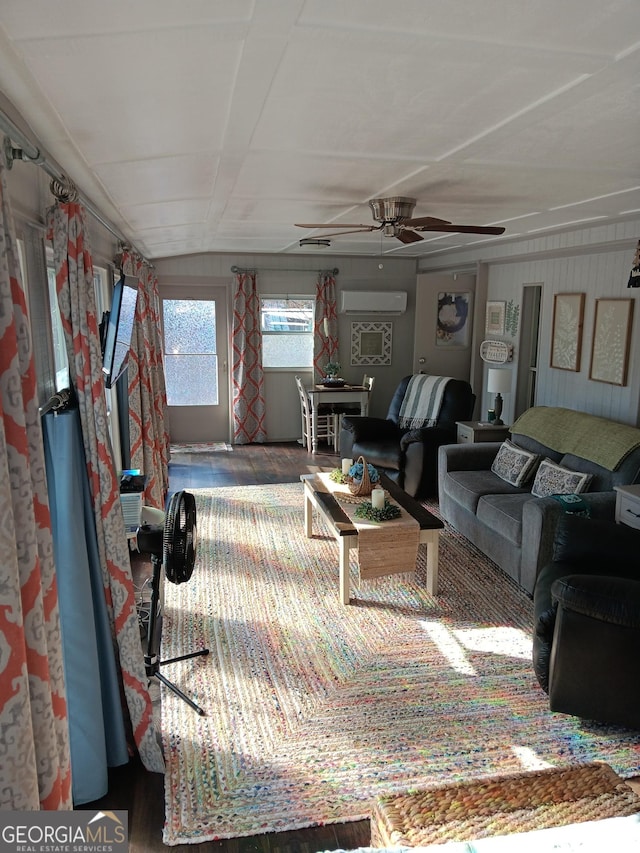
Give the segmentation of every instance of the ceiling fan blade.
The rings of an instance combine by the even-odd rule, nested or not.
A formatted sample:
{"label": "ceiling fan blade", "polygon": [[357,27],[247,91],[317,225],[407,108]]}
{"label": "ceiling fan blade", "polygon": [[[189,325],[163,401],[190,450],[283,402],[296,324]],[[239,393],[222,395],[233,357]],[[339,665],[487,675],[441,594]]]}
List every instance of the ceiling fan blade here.
{"label": "ceiling fan blade", "polygon": [[374,226],[363,226],[353,227],[353,225],[351,230],[326,233],[319,235],[323,240],[325,238],[338,237],[353,233],[362,233],[381,230],[382,226],[378,227]]}
{"label": "ceiling fan blade", "polygon": [[425,226],[439,224],[451,224],[450,221],[429,216],[422,216],[424,217],[411,218],[403,221],[402,224],[409,227]]}
{"label": "ceiling fan blade", "polygon": [[433,231],[457,233],[488,234],[499,235],[504,233],[506,229],[504,227],[490,226],[482,226],[460,225],[451,224],[441,225],[436,224],[420,227],[419,231]]}
{"label": "ceiling fan blade", "polygon": [[407,229],[401,228],[403,229],[398,229],[395,235],[402,243],[407,244],[418,242],[424,239],[421,235],[414,231]]}
{"label": "ceiling fan blade", "polygon": [[378,226],[372,226],[361,224],[344,224],[338,223],[310,224],[294,223],[295,227],[300,227],[312,229],[329,228],[365,229],[376,230]]}

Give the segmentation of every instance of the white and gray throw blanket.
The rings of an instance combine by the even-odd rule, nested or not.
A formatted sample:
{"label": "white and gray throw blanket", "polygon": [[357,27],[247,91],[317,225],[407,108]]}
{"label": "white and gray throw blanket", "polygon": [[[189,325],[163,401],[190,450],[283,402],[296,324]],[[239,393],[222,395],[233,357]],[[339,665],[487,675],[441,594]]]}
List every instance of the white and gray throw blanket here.
{"label": "white and gray throw blanket", "polygon": [[410,378],[404,398],[399,411],[399,426],[404,429],[414,429],[434,426],[438,418],[446,385],[452,377],[434,376],[423,374],[416,374]]}

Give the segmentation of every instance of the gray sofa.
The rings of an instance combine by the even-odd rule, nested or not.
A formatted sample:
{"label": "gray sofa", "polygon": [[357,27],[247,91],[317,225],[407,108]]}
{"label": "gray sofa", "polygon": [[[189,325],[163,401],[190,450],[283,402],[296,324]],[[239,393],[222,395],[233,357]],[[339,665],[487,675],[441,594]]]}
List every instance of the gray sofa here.
{"label": "gray sofa", "polygon": [[[536,470],[522,486],[512,485],[490,470],[502,443],[444,445],[439,449],[438,466],[439,503],[442,517],[474,544],[528,592],[532,595],[538,571],[552,559],[553,542],[557,521],[568,508],[554,497],[535,497],[530,493]],[[640,429],[577,411],[558,407],[534,407],[523,414],[511,428],[510,441],[517,446],[550,459],[575,472],[589,473],[592,477],[588,490],[580,495],[582,509],[595,518],[615,519],[615,486],[640,482]]]}

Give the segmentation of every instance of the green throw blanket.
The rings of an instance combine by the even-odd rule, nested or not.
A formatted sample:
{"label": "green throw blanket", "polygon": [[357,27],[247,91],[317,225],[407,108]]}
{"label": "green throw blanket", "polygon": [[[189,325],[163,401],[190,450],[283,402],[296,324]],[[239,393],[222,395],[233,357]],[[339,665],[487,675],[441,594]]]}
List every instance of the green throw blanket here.
{"label": "green throw blanket", "polygon": [[576,455],[595,463],[611,471],[616,470],[628,454],[640,445],[640,429],[589,414],[565,408],[540,406],[531,408],[523,413],[511,427],[512,434],[520,434],[530,437],[560,453]]}

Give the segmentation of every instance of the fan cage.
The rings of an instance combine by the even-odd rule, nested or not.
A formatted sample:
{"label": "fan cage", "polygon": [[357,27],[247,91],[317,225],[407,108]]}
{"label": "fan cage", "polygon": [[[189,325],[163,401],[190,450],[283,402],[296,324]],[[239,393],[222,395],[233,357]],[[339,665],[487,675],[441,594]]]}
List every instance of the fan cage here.
{"label": "fan cage", "polygon": [[188,581],[192,574],[195,562],[197,537],[196,532],[196,518],[195,499],[192,494],[182,491],[177,493],[171,498],[167,512],[164,534],[164,553],[165,575],[170,582],[178,584]]}

